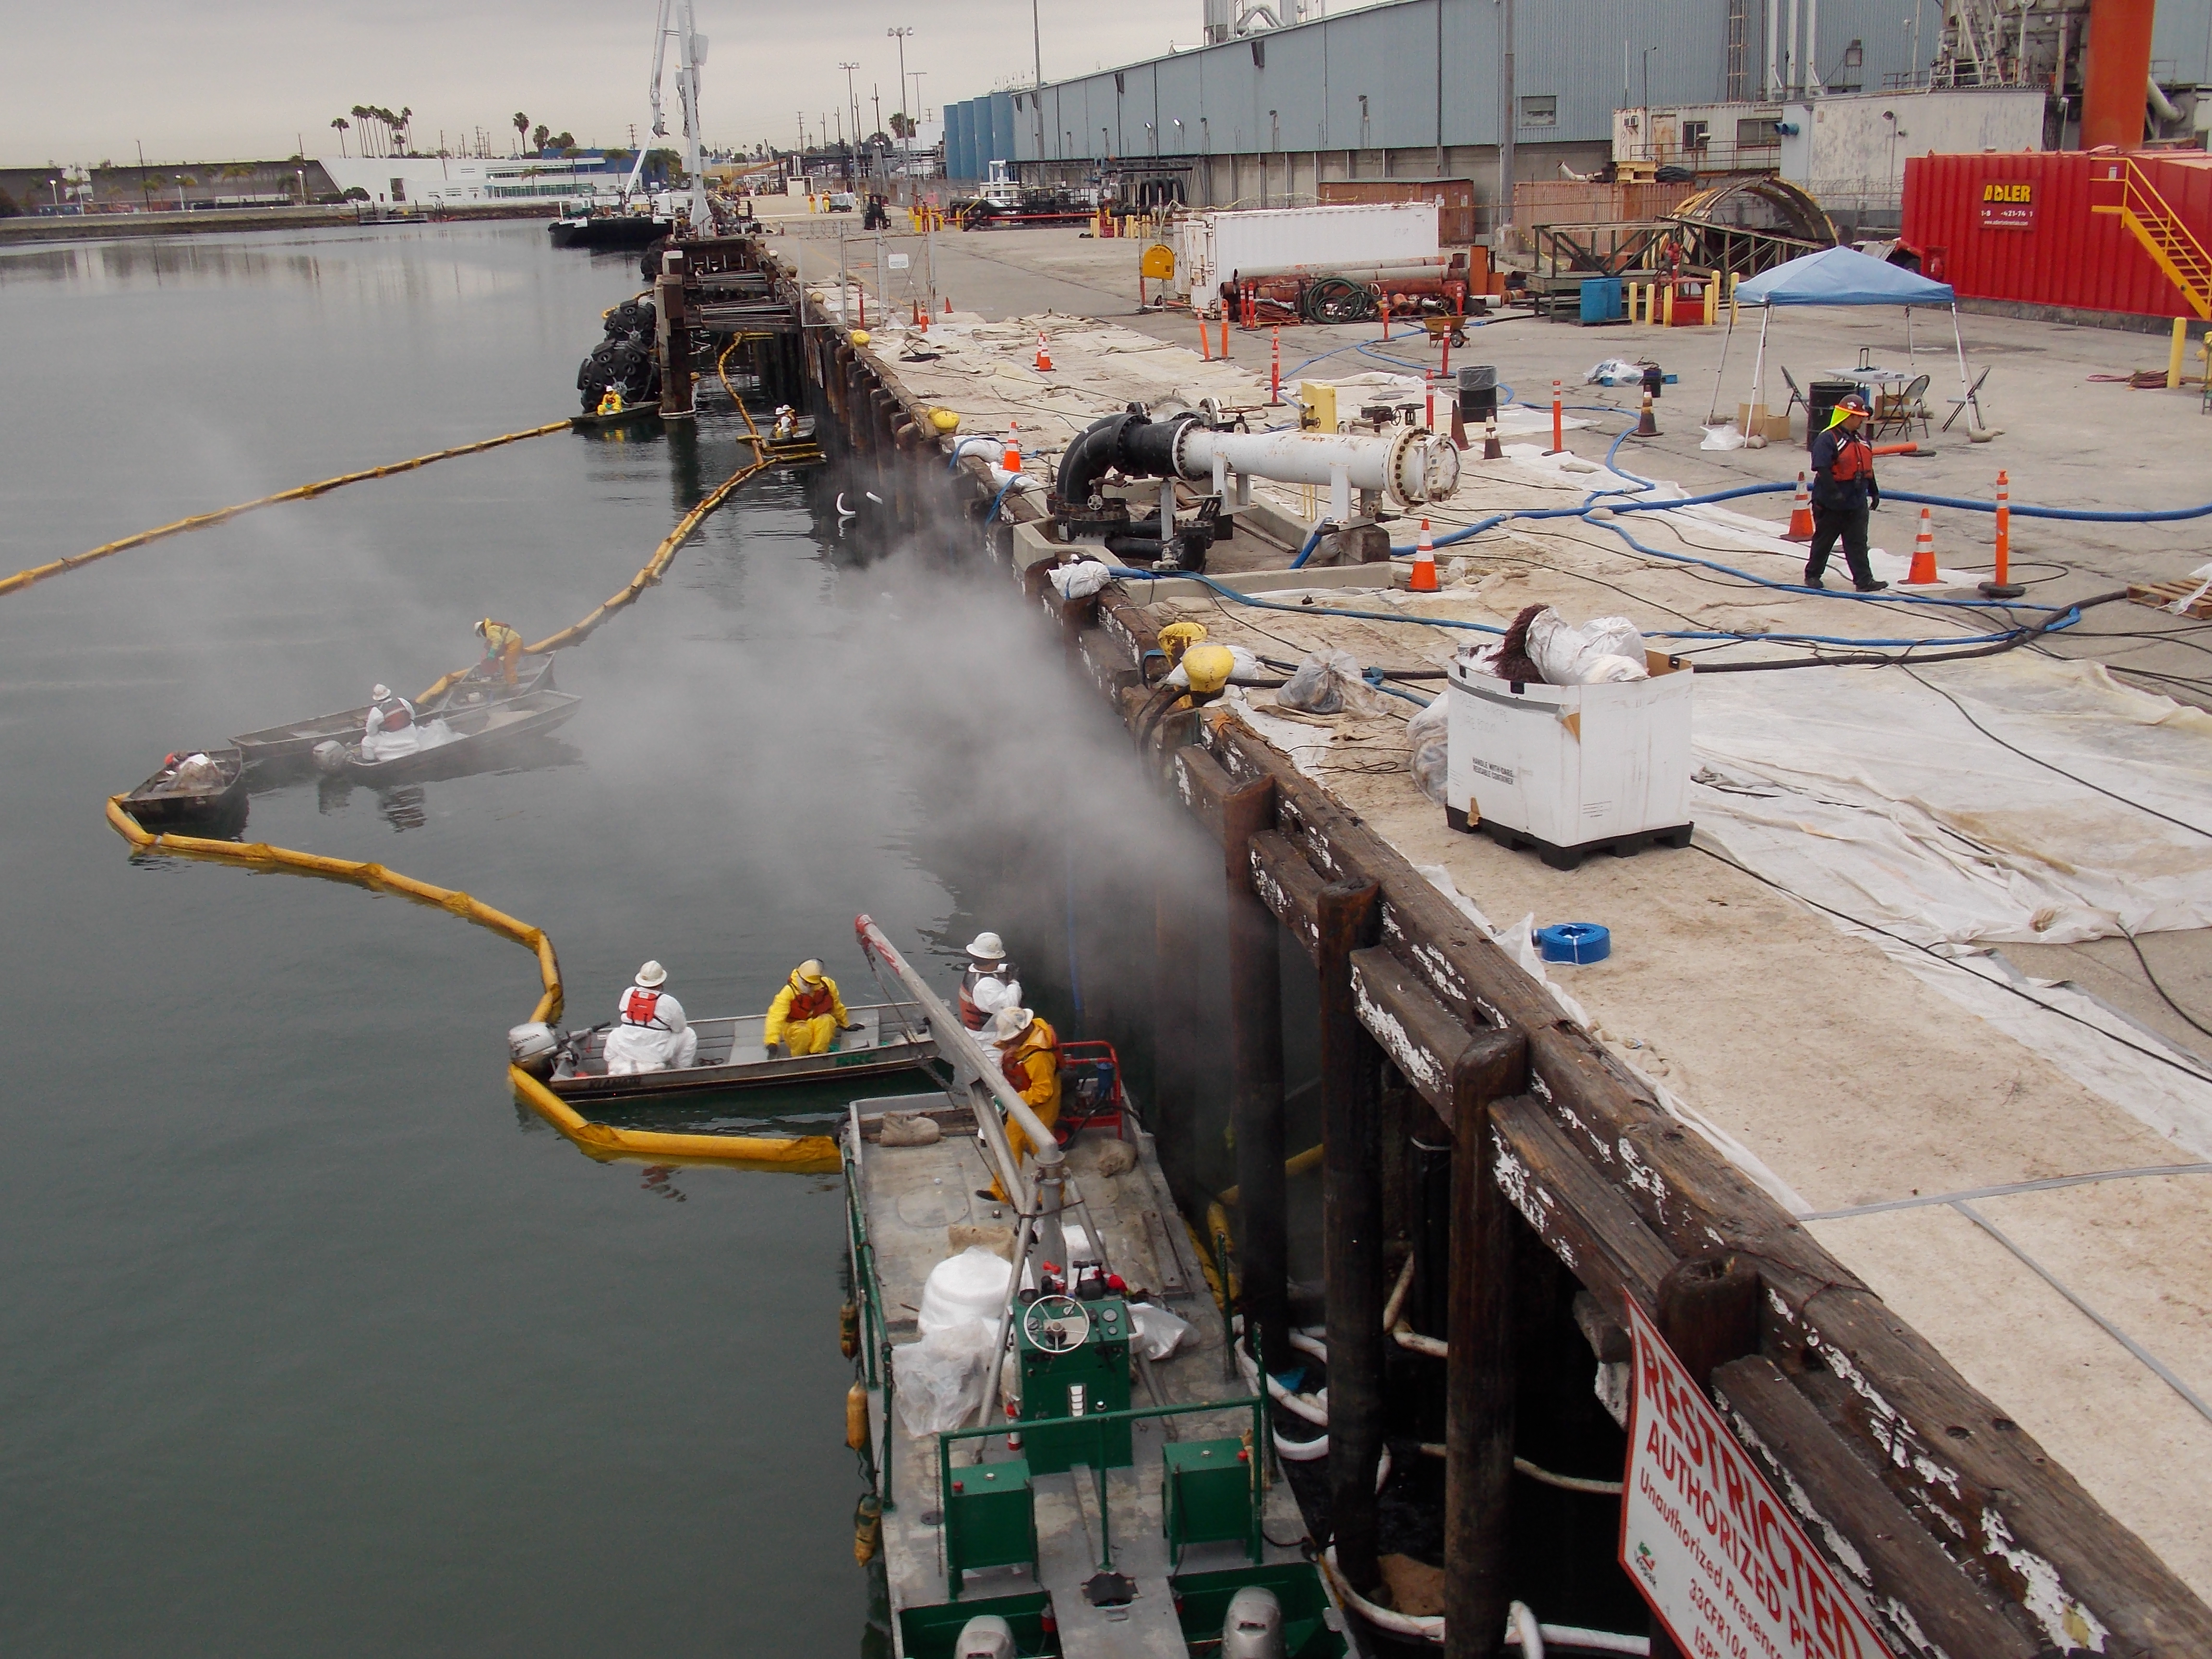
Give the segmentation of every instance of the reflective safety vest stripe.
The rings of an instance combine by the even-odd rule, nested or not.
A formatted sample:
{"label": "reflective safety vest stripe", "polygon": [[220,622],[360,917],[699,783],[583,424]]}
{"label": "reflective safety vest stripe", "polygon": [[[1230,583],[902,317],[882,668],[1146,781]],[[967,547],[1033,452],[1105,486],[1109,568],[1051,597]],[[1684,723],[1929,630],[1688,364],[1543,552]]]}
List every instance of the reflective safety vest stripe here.
{"label": "reflective safety vest stripe", "polygon": [[834,1012],[835,998],[827,981],[811,988],[793,989],[787,1016],[788,1020],[796,1022],[812,1019]]}
{"label": "reflective safety vest stripe", "polygon": [[640,1027],[656,1026],[664,1030],[672,1030],[672,1027],[658,1018],[656,1010],[660,993],[634,988],[626,994],[622,1023]]}

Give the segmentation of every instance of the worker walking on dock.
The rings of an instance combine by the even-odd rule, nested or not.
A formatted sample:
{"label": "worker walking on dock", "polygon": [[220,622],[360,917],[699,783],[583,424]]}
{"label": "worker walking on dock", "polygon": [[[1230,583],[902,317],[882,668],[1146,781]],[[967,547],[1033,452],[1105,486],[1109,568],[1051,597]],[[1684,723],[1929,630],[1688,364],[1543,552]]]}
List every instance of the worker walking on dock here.
{"label": "worker walking on dock", "polygon": [[503,673],[504,684],[511,689],[517,684],[519,662],[525,647],[520,633],[508,625],[488,617],[475,623],[475,631],[483,641],[483,657],[477,669],[481,677],[489,680],[496,671]]}
{"label": "worker walking on dock", "polygon": [[[1027,1008],[1014,1006],[1000,1009],[987,1030],[988,1039],[1000,1048],[1002,1073],[1009,1085],[1019,1094],[1048,1130],[1055,1127],[1060,1107],[1060,1056],[1056,1033],[1048,1022]],[[1006,1124],[1009,1145],[1017,1166],[1033,1146],[1019,1121],[1010,1117]],[[1003,1203],[1008,1200],[995,1176],[991,1188],[977,1194]]]}
{"label": "worker walking on dock", "polygon": [[638,971],[633,987],[624,993],[618,1007],[618,1019],[605,1039],[605,1060],[609,1075],[629,1075],[666,1069],[688,1070],[696,1055],[698,1033],[690,1026],[681,1003],[664,988],[668,975],[658,961],[647,961]]}
{"label": "worker walking on dock", "polygon": [[1814,530],[1805,573],[1805,586],[1820,588],[1830,552],[1840,537],[1855,587],[1861,592],[1880,592],[1889,586],[1873,578],[1869,556],[1869,514],[1880,504],[1880,488],[1875,474],[1873,450],[1862,432],[1869,409],[1863,397],[1852,392],[1843,397],[1835,406],[1829,428],[1819,435],[1812,447]]}
{"label": "worker walking on dock", "polygon": [[809,959],[795,969],[769,1007],[763,1040],[772,1054],[781,1043],[793,1058],[829,1052],[839,1030],[854,1029],[834,979],[827,976],[819,960]]}
{"label": "worker walking on dock", "polygon": [[1021,1006],[1022,989],[1000,936],[994,932],[981,932],[965,949],[970,963],[963,974],[958,994],[958,1012],[966,1028],[981,1032],[1000,1010]]}

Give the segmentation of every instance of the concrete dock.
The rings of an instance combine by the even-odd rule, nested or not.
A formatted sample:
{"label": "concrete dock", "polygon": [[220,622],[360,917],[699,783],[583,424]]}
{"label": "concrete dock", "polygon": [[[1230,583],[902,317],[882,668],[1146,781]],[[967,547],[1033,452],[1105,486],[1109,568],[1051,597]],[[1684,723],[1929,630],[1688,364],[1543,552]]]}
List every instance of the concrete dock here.
{"label": "concrete dock", "polygon": [[[1402,714],[1302,715],[1238,689],[1176,733],[1231,780],[1262,744],[1279,802],[1297,796],[1374,837],[1407,868],[1468,899],[1507,951],[1522,920],[1603,921],[1617,943],[1605,963],[1549,970],[1578,1041],[1808,1235],[1839,1276],[1863,1285],[1996,1412],[2148,1552],[2125,1569],[2118,1534],[2055,1567],[2057,1598],[1998,1566],[1981,1586],[2055,1646],[2178,1654],[2198,1649],[2212,1590],[2212,1321],[2203,1269],[2212,1199],[2212,945],[2186,895],[2212,891],[2212,681],[2203,665],[2207,624],[2121,599],[2007,655],[1912,670],[1837,667],[1700,678],[1697,844],[1562,869],[1450,828],[1409,772]],[[1060,604],[1037,573],[1062,550],[1035,527],[1043,495],[1008,494],[1007,562],[1069,633],[1072,663],[1131,708],[1129,643],[1177,618],[1281,662],[1324,648],[1432,676],[1471,635],[1331,612],[1503,625],[1526,605],[1627,617],[1650,635],[1724,630],[1854,641],[1980,635],[1990,618],[1793,592],[1802,550],[1782,540],[1787,494],[1638,520],[1639,549],[1593,520],[1512,520],[1439,550],[1441,594],[1404,593],[1404,563],[1285,571],[1311,500],[1264,484],[1208,574],[1283,608],[1254,610],[1198,584],[1126,581],[1087,606]],[[888,238],[911,262],[879,281],[874,237],[844,234],[845,270],[869,290],[870,344],[817,355],[889,392],[896,410],[956,410],[963,435],[1020,427],[1027,468],[1043,480],[1069,437],[1132,399],[1241,410],[1255,428],[1296,418],[1267,402],[1271,331],[1230,331],[1228,362],[1203,361],[1189,313],[1138,310],[1134,243],[1051,230]],[[1705,452],[1700,417],[1743,400],[1758,328],[1740,319],[1718,397],[1721,329],[1584,328],[1517,318],[1470,330],[1464,360],[1492,364],[1514,394],[1501,461],[1468,453],[1459,493],[1431,517],[1437,538],[1503,510],[1558,504],[1638,479],[1685,495],[1795,477],[1803,443]],[[2132,390],[2128,373],[2164,365],[2162,340],[1970,314],[1964,342],[1992,435],[1966,442],[1968,417],[1880,467],[1887,491],[1988,499],[2001,467],[2018,502],[2124,512],[2195,506],[2207,492],[2197,392]],[[2161,919],[2110,926],[1952,916],[1948,874],[1861,882],[1855,854],[1917,813],[1971,847],[1960,879],[2004,881],[2083,854]],[[2013,572],[2038,608],[2183,575],[2207,558],[2207,519],[2132,525],[2014,517]],[[1438,365],[1433,346],[1365,326],[1280,330],[1282,378],[1344,381],[1339,409]],[[1767,402],[1785,402],[1778,361],[1802,385],[1869,349],[1887,364],[1905,349],[1896,313],[1781,314],[1768,337]],[[838,323],[839,221],[781,220],[762,247],[803,276],[819,322]],[[1656,408],[1662,435],[1608,449],[1634,414],[1629,394],[1581,383],[1605,357],[1652,358],[1677,378]],[[1935,512],[1942,594],[1968,595],[1990,562],[1987,514]],[[1867,1441],[1973,1461],[1987,1429],[1884,1418]],[[1947,317],[1915,318],[1916,353],[1939,424],[1959,376]],[[1876,574],[1901,578],[1917,512],[1895,501],[1875,519]],[[1698,666],[1804,647],[1681,645]],[[1548,455],[1553,380],[1565,381],[1570,457]],[[1883,1475],[1917,1516],[1946,1507],[1899,1468]],[[898,451],[848,414],[866,465],[897,465]],[[1662,1231],[1674,1224],[1638,1187],[1632,1160],[1622,1190]],[[1862,839],[1814,809],[1883,820]],[[1778,786],[1801,741],[1820,758]],[[938,307],[926,333],[904,320],[933,294]],[[1684,558],[1754,572],[1765,587]],[[1042,329],[1054,369],[1034,365]]]}

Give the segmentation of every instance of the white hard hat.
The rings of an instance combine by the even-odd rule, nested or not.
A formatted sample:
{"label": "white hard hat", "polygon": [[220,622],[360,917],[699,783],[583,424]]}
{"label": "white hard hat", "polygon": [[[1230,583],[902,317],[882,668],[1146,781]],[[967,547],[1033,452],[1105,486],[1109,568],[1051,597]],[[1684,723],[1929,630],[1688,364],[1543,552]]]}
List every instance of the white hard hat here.
{"label": "white hard hat", "polygon": [[979,960],[997,961],[1005,959],[1006,951],[1000,937],[994,932],[986,931],[979,933],[965,948],[968,955]]}
{"label": "white hard hat", "polygon": [[997,1012],[988,1030],[988,1038],[994,1043],[1004,1044],[1018,1038],[1035,1019],[1033,1011],[1020,1007],[1006,1007]]}
{"label": "white hard hat", "polygon": [[824,977],[823,965],[818,959],[809,959],[799,965],[796,973],[801,980],[811,983],[821,981]]}
{"label": "white hard hat", "polygon": [[373,687],[372,695],[372,702],[380,702],[390,698],[392,694],[388,687],[380,683]]}
{"label": "white hard hat", "polygon": [[639,969],[635,981],[640,988],[656,988],[665,982],[667,971],[657,960],[648,960]]}

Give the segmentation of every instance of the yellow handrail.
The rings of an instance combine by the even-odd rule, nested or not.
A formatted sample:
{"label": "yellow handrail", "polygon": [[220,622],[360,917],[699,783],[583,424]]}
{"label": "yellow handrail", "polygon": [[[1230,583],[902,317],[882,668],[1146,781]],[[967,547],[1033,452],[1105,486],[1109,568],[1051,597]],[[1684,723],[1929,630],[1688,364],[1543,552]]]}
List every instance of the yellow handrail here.
{"label": "yellow handrail", "polygon": [[2161,193],[2133,159],[2124,159],[2111,166],[2124,167],[2126,172],[2095,182],[2120,184],[2120,199],[2117,204],[2092,205],[2092,213],[2116,215],[2201,318],[2212,320],[2212,258],[2184,221],[2173,212]]}

